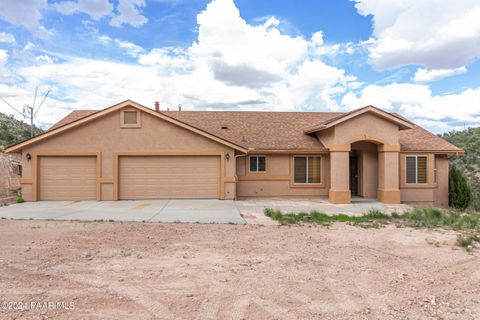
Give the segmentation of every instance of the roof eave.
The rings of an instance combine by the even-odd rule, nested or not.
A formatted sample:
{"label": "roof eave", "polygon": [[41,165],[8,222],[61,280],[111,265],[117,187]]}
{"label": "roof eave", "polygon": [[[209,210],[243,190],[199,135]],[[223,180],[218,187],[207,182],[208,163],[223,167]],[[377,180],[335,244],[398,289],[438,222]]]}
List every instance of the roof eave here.
{"label": "roof eave", "polygon": [[334,120],[326,124],[322,124],[318,126],[306,129],[304,132],[305,134],[309,134],[321,131],[335,126],[365,113],[369,112],[373,113],[382,118],[386,120],[394,123],[398,125],[399,130],[414,129],[414,124],[409,121],[404,120],[392,114],[386,112],[373,106],[367,106],[346,114],[344,116]]}
{"label": "roof eave", "polygon": [[157,112],[131,100],[127,100],[97,112],[64,125],[48,131],[19,143],[8,147],[5,151],[5,153],[18,153],[27,146],[56,135],[64,131],[78,126],[114,111],[129,106],[134,107],[140,110],[168,121],[174,124],[204,136],[210,139],[244,153],[248,153],[248,149],[209,133],[162,113]]}

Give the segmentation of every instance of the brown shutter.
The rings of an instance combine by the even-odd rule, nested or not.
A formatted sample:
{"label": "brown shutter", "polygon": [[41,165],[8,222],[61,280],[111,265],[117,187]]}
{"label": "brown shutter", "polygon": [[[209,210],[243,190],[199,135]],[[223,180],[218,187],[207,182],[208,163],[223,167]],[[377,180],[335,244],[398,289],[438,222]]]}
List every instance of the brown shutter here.
{"label": "brown shutter", "polygon": [[427,183],[427,157],[425,156],[421,156],[417,157],[417,183]]}
{"label": "brown shutter", "polygon": [[320,183],[320,165],[321,167],[320,157],[308,157],[308,183]]}

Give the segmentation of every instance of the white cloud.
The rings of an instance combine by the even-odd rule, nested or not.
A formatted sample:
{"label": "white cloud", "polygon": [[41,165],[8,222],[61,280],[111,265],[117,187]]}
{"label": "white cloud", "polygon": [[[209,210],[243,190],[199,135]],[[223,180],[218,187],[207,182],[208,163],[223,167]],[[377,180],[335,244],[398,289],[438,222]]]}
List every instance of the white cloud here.
{"label": "white cloud", "polygon": [[445,78],[460,74],[466,73],[468,68],[464,67],[458,67],[460,68],[452,69],[440,69],[428,70],[420,68],[415,73],[413,81],[418,83],[421,82],[427,82],[436,81]]}
{"label": "white cloud", "polygon": [[56,61],[49,56],[50,55],[44,54],[42,55],[35,56],[35,59],[40,62],[42,63],[46,63],[48,64],[53,63]]}
{"label": "white cloud", "polygon": [[51,31],[46,29],[40,22],[42,19],[43,13],[46,9],[48,5],[47,0],[2,0],[0,3],[0,19],[4,20],[11,24],[21,26],[25,28],[37,37],[44,38],[50,35]]}
{"label": "white cloud", "polygon": [[16,42],[15,38],[12,34],[4,32],[0,32],[0,43],[14,43]]}
{"label": "white cloud", "polygon": [[187,109],[206,109],[282,110],[309,109],[322,110],[339,109],[334,99],[350,88],[358,86],[355,78],[346,74],[344,70],[329,65],[310,53],[312,46],[319,48],[324,40],[319,32],[310,39],[283,34],[277,27],[278,21],[274,18],[267,19],[262,25],[251,25],[242,19],[232,0],[214,0],[198,16],[198,38],[189,48],[169,47],[156,48],[142,54],[143,49],[131,43],[97,34],[98,40],[105,44],[118,46],[137,59],[138,63],[129,63],[63,56],[59,60],[49,54],[49,59],[37,58],[35,62],[16,70],[19,77],[27,80],[26,86],[33,86],[37,83],[44,83],[52,86],[52,95],[39,119],[45,124],[53,122],[73,108],[101,108],[128,98],[150,105],[159,99],[163,106],[175,106],[180,103]]}
{"label": "white cloud", "polygon": [[141,14],[141,8],[145,7],[145,0],[119,0],[119,4],[117,8],[118,13],[119,14],[112,18],[110,24],[115,27],[120,27],[124,24],[129,24],[134,27],[139,27],[143,25],[148,22],[147,18]]}
{"label": "white cloud", "polygon": [[133,57],[137,57],[138,55],[144,51],[144,50],[142,47],[127,41],[123,41],[118,39],[115,39],[115,44],[119,47],[123,49],[127,52],[127,54]]}
{"label": "white cloud", "polygon": [[8,53],[6,50],[0,49],[0,78],[2,78],[8,75],[8,72],[6,68],[6,65],[8,61]]}
{"label": "white cloud", "polygon": [[369,48],[369,58],[373,66],[379,69],[389,69],[410,64],[417,64],[422,65],[429,69],[456,69],[466,65],[480,56],[480,4],[478,0],[464,0],[460,1],[442,0],[390,0],[386,6],[383,0],[350,0],[356,2],[357,11],[364,16],[369,15],[373,16],[374,28],[373,34],[377,40]]}
{"label": "white cloud", "polygon": [[[211,2],[206,9],[197,16],[198,28],[198,39],[190,48],[183,50],[179,48],[157,48],[144,55],[140,55],[139,63],[153,66],[161,75],[172,74],[186,82],[182,90],[191,92],[185,93],[185,97],[194,98],[198,105],[212,105],[217,101],[220,106],[224,106],[227,99],[229,103],[241,105],[243,109],[273,108],[277,109],[311,108],[337,108],[331,96],[337,94],[335,87],[345,87],[355,78],[346,76],[343,70],[330,66],[310,54],[309,48],[314,47],[319,48],[323,43],[323,36],[321,32],[315,33],[310,41],[301,37],[282,34],[278,28],[278,20],[272,17],[260,25],[250,25],[243,20],[232,0],[217,0]],[[190,84],[199,89],[191,91]]]}
{"label": "white cloud", "polygon": [[130,42],[122,40],[117,39],[113,39],[107,35],[101,35],[97,37],[99,38],[98,39],[102,44],[107,45],[114,45],[121,49],[125,51],[126,54],[132,57],[138,57],[142,52],[143,54],[144,50],[142,47]]}
{"label": "white cloud", "polygon": [[342,104],[349,109],[353,109],[367,105],[373,105],[389,111],[397,112],[417,123],[423,125],[436,132],[444,132],[454,128],[459,129],[463,129],[463,124],[477,126],[480,124],[480,88],[474,89],[467,89],[457,94],[441,95],[433,95],[430,89],[427,85],[401,83],[384,86],[370,85],[366,86],[359,94],[351,93],[346,94],[342,100]]}
{"label": "white cloud", "polygon": [[59,12],[65,15],[71,15],[77,13],[84,13],[88,15],[95,20],[99,20],[104,17],[112,14],[113,6],[109,0],[80,0],[76,1],[65,1],[54,4],[55,9]]}

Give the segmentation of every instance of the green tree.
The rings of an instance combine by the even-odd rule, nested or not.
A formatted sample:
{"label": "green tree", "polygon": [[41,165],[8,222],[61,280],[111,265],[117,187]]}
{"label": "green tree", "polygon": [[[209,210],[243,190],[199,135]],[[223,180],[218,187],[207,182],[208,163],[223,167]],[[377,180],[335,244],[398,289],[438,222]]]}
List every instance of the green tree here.
{"label": "green tree", "polygon": [[471,189],[463,172],[458,169],[454,164],[449,167],[449,206],[457,208],[463,210],[467,208],[470,204],[472,197]]}

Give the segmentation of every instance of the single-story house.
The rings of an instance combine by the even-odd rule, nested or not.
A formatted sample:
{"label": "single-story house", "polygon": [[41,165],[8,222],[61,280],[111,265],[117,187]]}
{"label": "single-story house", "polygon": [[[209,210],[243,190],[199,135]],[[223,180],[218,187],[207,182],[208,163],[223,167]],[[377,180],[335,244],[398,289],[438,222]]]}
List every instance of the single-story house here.
{"label": "single-story house", "polygon": [[369,106],[346,113],[338,112],[255,112],[233,111],[164,111],[148,108],[133,101],[128,100],[100,111],[86,110],[74,111],[44,133],[8,148],[7,153],[21,153],[23,170],[21,182],[23,198],[27,201],[52,200],[114,200],[174,198],[200,198],[233,199],[239,197],[327,197],[331,203],[350,203],[353,196],[375,198],[384,203],[417,202],[432,203],[443,206],[448,205],[448,157],[463,151],[399,115]]}

